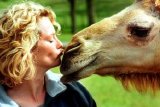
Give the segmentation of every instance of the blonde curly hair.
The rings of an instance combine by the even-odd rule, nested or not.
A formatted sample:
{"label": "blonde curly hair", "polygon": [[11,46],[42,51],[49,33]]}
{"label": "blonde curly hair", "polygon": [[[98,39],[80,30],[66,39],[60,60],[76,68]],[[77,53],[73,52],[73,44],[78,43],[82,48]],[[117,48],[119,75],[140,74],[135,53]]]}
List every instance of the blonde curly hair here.
{"label": "blonde curly hair", "polygon": [[34,63],[33,57],[31,53],[32,48],[34,47],[39,39],[39,32],[37,24],[38,18],[45,16],[47,16],[56,27],[58,31],[60,30],[60,26],[59,25],[55,20],[55,16],[54,12],[50,9],[42,6],[33,2],[22,2],[24,3],[16,4],[14,5],[9,8],[3,12],[1,13],[0,20],[0,84],[4,85],[8,87],[13,87],[17,85],[22,83],[25,80],[29,80],[33,78],[36,72],[35,68]]}

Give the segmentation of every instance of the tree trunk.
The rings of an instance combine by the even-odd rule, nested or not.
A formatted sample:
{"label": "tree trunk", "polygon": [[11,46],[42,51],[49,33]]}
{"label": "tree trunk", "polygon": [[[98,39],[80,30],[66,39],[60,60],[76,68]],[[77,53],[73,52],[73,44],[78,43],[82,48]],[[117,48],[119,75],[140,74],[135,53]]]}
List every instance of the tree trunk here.
{"label": "tree trunk", "polygon": [[93,0],[86,0],[87,13],[88,17],[88,25],[90,25],[94,23],[95,22],[94,17],[94,11]]}
{"label": "tree trunk", "polygon": [[75,4],[76,0],[68,0],[70,4],[70,8],[71,22],[71,33],[73,33],[73,35],[76,31],[76,24],[75,15],[76,17],[75,12],[75,8],[76,2]]}

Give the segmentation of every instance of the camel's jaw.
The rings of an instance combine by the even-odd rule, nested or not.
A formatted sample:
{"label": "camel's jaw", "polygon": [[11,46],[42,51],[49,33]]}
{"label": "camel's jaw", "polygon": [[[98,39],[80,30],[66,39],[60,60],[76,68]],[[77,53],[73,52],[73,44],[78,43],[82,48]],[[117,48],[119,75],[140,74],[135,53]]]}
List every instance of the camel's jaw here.
{"label": "camel's jaw", "polygon": [[[116,62],[116,65],[110,65],[111,62],[108,61],[108,66],[107,64],[104,60],[104,62],[102,62],[101,58],[99,58],[96,54],[95,56],[89,57],[85,59],[78,59],[75,63],[70,61],[72,61],[73,60],[66,60],[64,59],[69,59],[64,57],[62,61],[61,70],[62,75],[63,73],[62,82],[76,81],[87,77],[93,74],[97,74],[103,76],[112,76],[118,78],[128,77],[129,79],[131,76],[132,75],[136,75],[143,78],[145,75],[148,76],[148,74],[160,74],[160,68],[154,68],[147,66],[136,66],[132,67],[128,65],[129,66],[121,66],[124,64],[119,64],[119,66]],[[102,63],[99,63],[100,62]]]}

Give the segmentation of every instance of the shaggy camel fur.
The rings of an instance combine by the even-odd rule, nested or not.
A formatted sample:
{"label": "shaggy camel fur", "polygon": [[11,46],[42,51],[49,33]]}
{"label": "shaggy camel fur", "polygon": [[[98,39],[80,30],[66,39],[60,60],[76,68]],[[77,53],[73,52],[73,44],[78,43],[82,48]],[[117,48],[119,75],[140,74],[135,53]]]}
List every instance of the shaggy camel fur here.
{"label": "shaggy camel fur", "polygon": [[67,47],[62,61],[61,70],[63,74],[62,81],[66,82],[69,81],[78,80],[90,76],[92,73],[104,76],[110,75],[122,81],[123,86],[128,89],[130,86],[134,86],[138,91],[143,92],[150,90],[156,91],[156,90],[160,89],[160,0],[136,0],[133,4],[129,6],[120,12],[108,18],[106,18],[90,26],[79,32],[73,36],[72,40]]}

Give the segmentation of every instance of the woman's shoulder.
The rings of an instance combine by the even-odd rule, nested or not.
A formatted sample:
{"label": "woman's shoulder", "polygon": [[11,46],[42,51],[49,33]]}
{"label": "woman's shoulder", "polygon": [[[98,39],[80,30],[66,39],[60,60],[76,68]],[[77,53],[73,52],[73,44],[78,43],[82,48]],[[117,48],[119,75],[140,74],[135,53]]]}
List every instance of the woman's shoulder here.
{"label": "woman's shoulder", "polygon": [[67,90],[70,91],[75,91],[81,94],[86,94],[84,95],[89,94],[90,94],[86,88],[79,82],[75,81],[71,82],[64,84],[67,86]]}
{"label": "woman's shoulder", "polygon": [[0,84],[0,107],[18,107],[18,103],[17,105],[16,102],[9,97],[6,92],[4,86]]}

